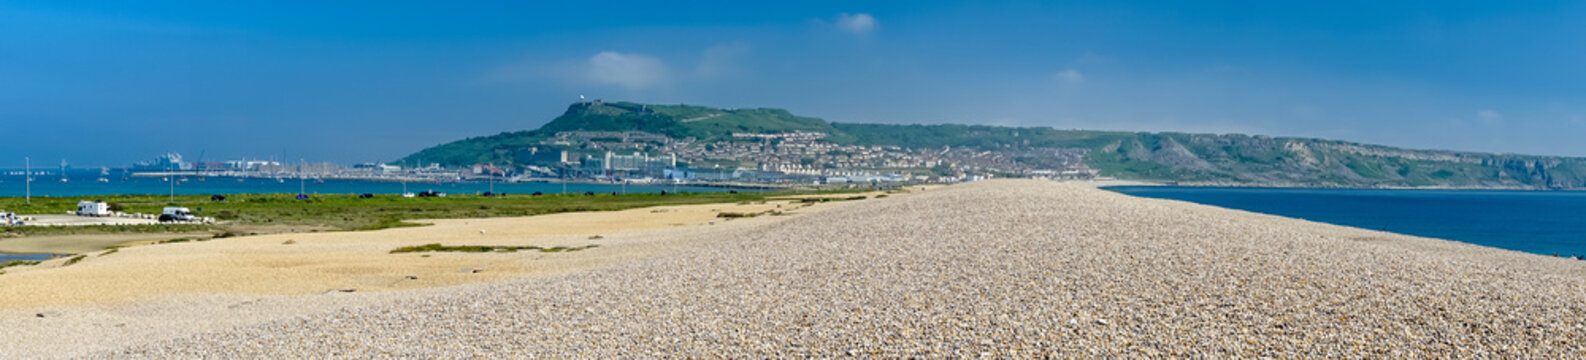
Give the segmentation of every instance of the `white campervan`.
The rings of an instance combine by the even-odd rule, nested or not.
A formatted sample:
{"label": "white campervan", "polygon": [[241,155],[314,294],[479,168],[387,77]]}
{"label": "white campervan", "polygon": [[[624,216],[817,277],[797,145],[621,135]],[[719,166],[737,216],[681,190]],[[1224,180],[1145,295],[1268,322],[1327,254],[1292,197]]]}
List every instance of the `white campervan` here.
{"label": "white campervan", "polygon": [[99,217],[110,216],[111,214],[110,208],[108,204],[102,201],[80,201],[76,215],[83,216],[92,216]]}
{"label": "white campervan", "polygon": [[196,216],[193,215],[191,210],[185,207],[165,207],[159,218],[159,222],[191,222],[199,220]]}

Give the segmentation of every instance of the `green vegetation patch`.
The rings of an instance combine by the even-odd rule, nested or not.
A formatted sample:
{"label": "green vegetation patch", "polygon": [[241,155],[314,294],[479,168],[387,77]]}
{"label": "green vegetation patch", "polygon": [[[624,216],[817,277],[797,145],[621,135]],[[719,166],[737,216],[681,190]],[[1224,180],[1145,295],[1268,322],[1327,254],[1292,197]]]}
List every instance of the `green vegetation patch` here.
{"label": "green vegetation patch", "polygon": [[[214,225],[196,224],[158,224],[156,225],[102,225],[80,226],[22,226],[0,227],[0,238],[11,237],[61,235],[106,234],[155,233],[195,233],[211,231],[215,229]],[[0,199],[1,203],[10,199]],[[8,208],[13,209],[18,207]]]}
{"label": "green vegetation patch", "polygon": [[4,275],[6,273],[5,268],[13,267],[26,266],[31,266],[36,265],[41,263],[41,261],[17,260],[16,261],[0,262],[0,275]]}
{"label": "green vegetation patch", "polygon": [[729,212],[722,212],[717,214],[717,218],[752,218],[761,214],[759,213],[751,213]]}
{"label": "green vegetation patch", "polygon": [[74,208],[79,200],[113,199],[131,212],[156,214],[169,203],[191,208],[200,216],[224,215],[230,219],[218,224],[190,224],[0,227],[0,237],[138,233],[168,233],[210,238],[220,238],[253,234],[259,227],[327,229],[346,231],[373,230],[424,225],[408,221],[425,219],[512,217],[583,211],[609,211],[654,206],[749,202],[762,201],[771,196],[785,196],[791,193],[763,192],[687,193],[665,195],[642,193],[615,195],[554,194],[541,196],[519,195],[485,197],[472,195],[455,195],[443,198],[404,198],[397,195],[378,195],[373,198],[360,198],[356,195],[313,195],[310,201],[295,200],[295,194],[250,194],[230,195],[227,202],[211,202],[208,195],[178,195],[173,203],[165,196],[119,196],[34,198],[30,205],[21,198],[0,198],[0,208],[24,214],[61,213]]}
{"label": "green vegetation patch", "polygon": [[549,248],[537,246],[488,246],[478,245],[446,246],[436,243],[398,248],[390,251],[391,254],[406,253],[439,252],[455,252],[476,253],[499,252],[510,253],[520,251],[538,251],[544,253],[571,252],[595,248],[600,245],[593,244],[577,247],[568,247],[558,246]]}
{"label": "green vegetation patch", "polygon": [[19,260],[15,261],[12,261],[0,263],[0,269],[9,268],[9,267],[30,266],[39,264],[43,261],[23,260]]}
{"label": "green vegetation patch", "polygon": [[77,263],[83,260],[88,256],[85,255],[77,255],[70,258],[63,263],[62,266],[69,266]]}

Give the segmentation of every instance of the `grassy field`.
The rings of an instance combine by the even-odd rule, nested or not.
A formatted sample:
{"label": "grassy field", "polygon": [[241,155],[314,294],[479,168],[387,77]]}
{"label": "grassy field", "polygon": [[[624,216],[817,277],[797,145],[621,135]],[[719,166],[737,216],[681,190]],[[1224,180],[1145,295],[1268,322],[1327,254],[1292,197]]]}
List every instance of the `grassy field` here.
{"label": "grassy field", "polygon": [[292,194],[247,194],[230,196],[224,201],[210,201],[209,196],[178,196],[174,202],[163,196],[106,196],[35,198],[30,205],[20,198],[0,198],[0,210],[26,214],[57,214],[75,210],[79,200],[102,200],[112,204],[112,208],[131,213],[159,214],[164,206],[181,206],[190,208],[199,216],[216,218],[219,223],[211,225],[186,224],[49,227],[0,227],[0,237],[94,234],[160,233],[189,235],[205,233],[219,237],[260,233],[294,231],[304,229],[353,231],[417,225],[403,221],[418,219],[505,217],[581,211],[605,211],[654,206],[754,201],[791,194],[786,192],[744,192],[740,193],[630,194],[614,195],[607,193],[588,196],[582,194],[522,195],[487,197],[472,195],[457,195],[441,198],[405,198],[395,195],[377,195],[372,198],[360,198],[355,195],[317,195],[308,200],[296,200]]}

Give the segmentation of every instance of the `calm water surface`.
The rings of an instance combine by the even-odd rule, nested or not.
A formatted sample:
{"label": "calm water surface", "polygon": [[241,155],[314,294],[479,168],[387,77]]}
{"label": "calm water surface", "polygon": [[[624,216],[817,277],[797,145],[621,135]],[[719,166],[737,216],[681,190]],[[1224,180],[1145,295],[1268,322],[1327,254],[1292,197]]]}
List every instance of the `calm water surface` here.
{"label": "calm water surface", "polygon": [[25,260],[36,261],[43,260],[47,260],[56,255],[50,254],[6,254],[0,253],[0,264],[8,261]]}
{"label": "calm water surface", "polygon": [[1445,190],[1307,189],[1176,187],[1107,187],[1106,189],[1134,196],[1177,200],[1341,225],[1451,240],[1546,255],[1586,255],[1586,192]]}

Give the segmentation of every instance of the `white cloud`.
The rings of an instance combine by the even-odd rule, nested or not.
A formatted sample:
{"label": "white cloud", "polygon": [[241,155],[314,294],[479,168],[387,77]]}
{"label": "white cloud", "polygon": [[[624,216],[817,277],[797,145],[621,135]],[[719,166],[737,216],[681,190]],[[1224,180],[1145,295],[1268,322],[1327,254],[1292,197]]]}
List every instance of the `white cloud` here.
{"label": "white cloud", "polygon": [[838,16],[837,21],[835,25],[842,30],[861,35],[870,33],[878,26],[873,16],[867,13],[861,13],[853,14],[843,13]]}
{"label": "white cloud", "polygon": [[1495,125],[1501,123],[1503,119],[1503,115],[1494,110],[1488,109],[1477,111],[1477,118],[1484,123],[1490,125]]}
{"label": "white cloud", "polygon": [[1085,81],[1085,76],[1080,71],[1071,68],[1063,70],[1055,74],[1054,77],[1059,81],[1070,83],[1079,83]]}
{"label": "white cloud", "polygon": [[615,85],[632,90],[644,88],[660,84],[666,81],[669,76],[668,68],[662,61],[655,57],[639,54],[627,54],[610,51],[605,51],[597,54],[588,59],[586,75],[588,81],[598,84]]}

